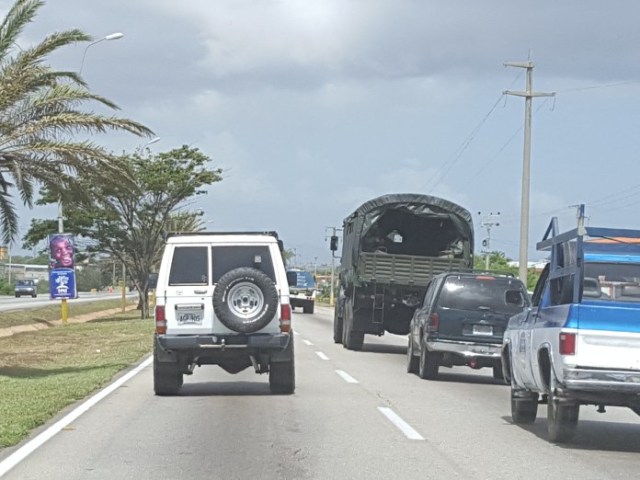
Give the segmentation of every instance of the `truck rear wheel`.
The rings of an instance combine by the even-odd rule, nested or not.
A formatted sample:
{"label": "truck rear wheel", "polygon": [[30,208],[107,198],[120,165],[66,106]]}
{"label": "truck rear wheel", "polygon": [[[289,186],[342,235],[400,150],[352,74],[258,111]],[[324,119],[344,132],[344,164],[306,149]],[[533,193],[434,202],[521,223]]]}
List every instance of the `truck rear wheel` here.
{"label": "truck rear wheel", "polygon": [[339,306],[340,305],[336,304],[334,309],[333,330],[333,337],[334,343],[341,344],[343,340],[343,318],[339,316]]}
{"label": "truck rear wheel", "polygon": [[344,311],[343,338],[343,346],[348,349],[358,351],[362,349],[364,340],[364,332],[354,331],[353,312],[353,300],[347,297],[345,300]]}

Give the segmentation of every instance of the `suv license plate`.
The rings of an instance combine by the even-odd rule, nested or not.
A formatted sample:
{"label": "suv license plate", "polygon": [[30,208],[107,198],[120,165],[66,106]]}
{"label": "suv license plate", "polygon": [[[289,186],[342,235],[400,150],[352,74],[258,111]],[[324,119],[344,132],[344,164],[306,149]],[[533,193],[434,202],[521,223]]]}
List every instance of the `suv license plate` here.
{"label": "suv license plate", "polygon": [[176,306],[176,320],[179,325],[202,325],[203,320],[203,316],[204,310],[202,305],[191,305],[187,306],[186,305],[182,306]]}
{"label": "suv license plate", "polygon": [[493,330],[492,326],[482,325],[473,325],[473,334],[475,335],[479,335],[492,336],[493,334]]}

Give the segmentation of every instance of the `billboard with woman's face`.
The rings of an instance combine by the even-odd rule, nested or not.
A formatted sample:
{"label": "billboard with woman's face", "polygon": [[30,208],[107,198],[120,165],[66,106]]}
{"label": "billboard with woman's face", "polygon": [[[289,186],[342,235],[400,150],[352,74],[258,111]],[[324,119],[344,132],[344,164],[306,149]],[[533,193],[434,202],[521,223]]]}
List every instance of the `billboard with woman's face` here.
{"label": "billboard with woman's face", "polygon": [[49,235],[50,265],[50,292],[51,298],[77,298],[77,292],[75,278],[74,239],[72,234],[59,233]]}

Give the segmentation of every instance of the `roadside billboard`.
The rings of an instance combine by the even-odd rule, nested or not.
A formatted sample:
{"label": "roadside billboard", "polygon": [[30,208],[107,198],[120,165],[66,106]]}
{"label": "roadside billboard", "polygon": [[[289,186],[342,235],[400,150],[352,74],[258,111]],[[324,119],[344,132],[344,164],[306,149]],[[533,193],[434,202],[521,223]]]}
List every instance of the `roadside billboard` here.
{"label": "roadside billboard", "polygon": [[61,233],[49,234],[49,248],[50,256],[49,271],[50,295],[52,299],[77,298],[77,291],[75,265],[74,250],[74,239],[72,234]]}

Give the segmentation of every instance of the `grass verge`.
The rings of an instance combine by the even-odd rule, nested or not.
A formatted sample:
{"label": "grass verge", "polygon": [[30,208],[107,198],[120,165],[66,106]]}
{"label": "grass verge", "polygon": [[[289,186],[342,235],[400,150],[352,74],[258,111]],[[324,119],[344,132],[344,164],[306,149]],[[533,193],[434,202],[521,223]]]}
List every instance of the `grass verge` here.
{"label": "grass verge", "polygon": [[[54,321],[61,319],[61,306],[58,304],[22,310],[18,310],[4,311],[0,312],[0,329],[10,327],[35,323],[44,323],[49,324]],[[68,301],[68,314],[69,318],[75,316],[112,309],[122,306],[122,299],[113,299],[90,302],[75,303],[73,300]],[[131,303],[131,299],[127,299],[127,304]]]}
{"label": "grass verge", "polygon": [[111,380],[116,373],[136,362],[152,349],[153,322],[149,319],[139,319],[139,311],[134,310],[84,323],[67,325],[34,332],[23,333],[0,339],[0,425],[0,448],[15,445],[27,436],[30,431],[46,422],[71,403],[82,399]]}

